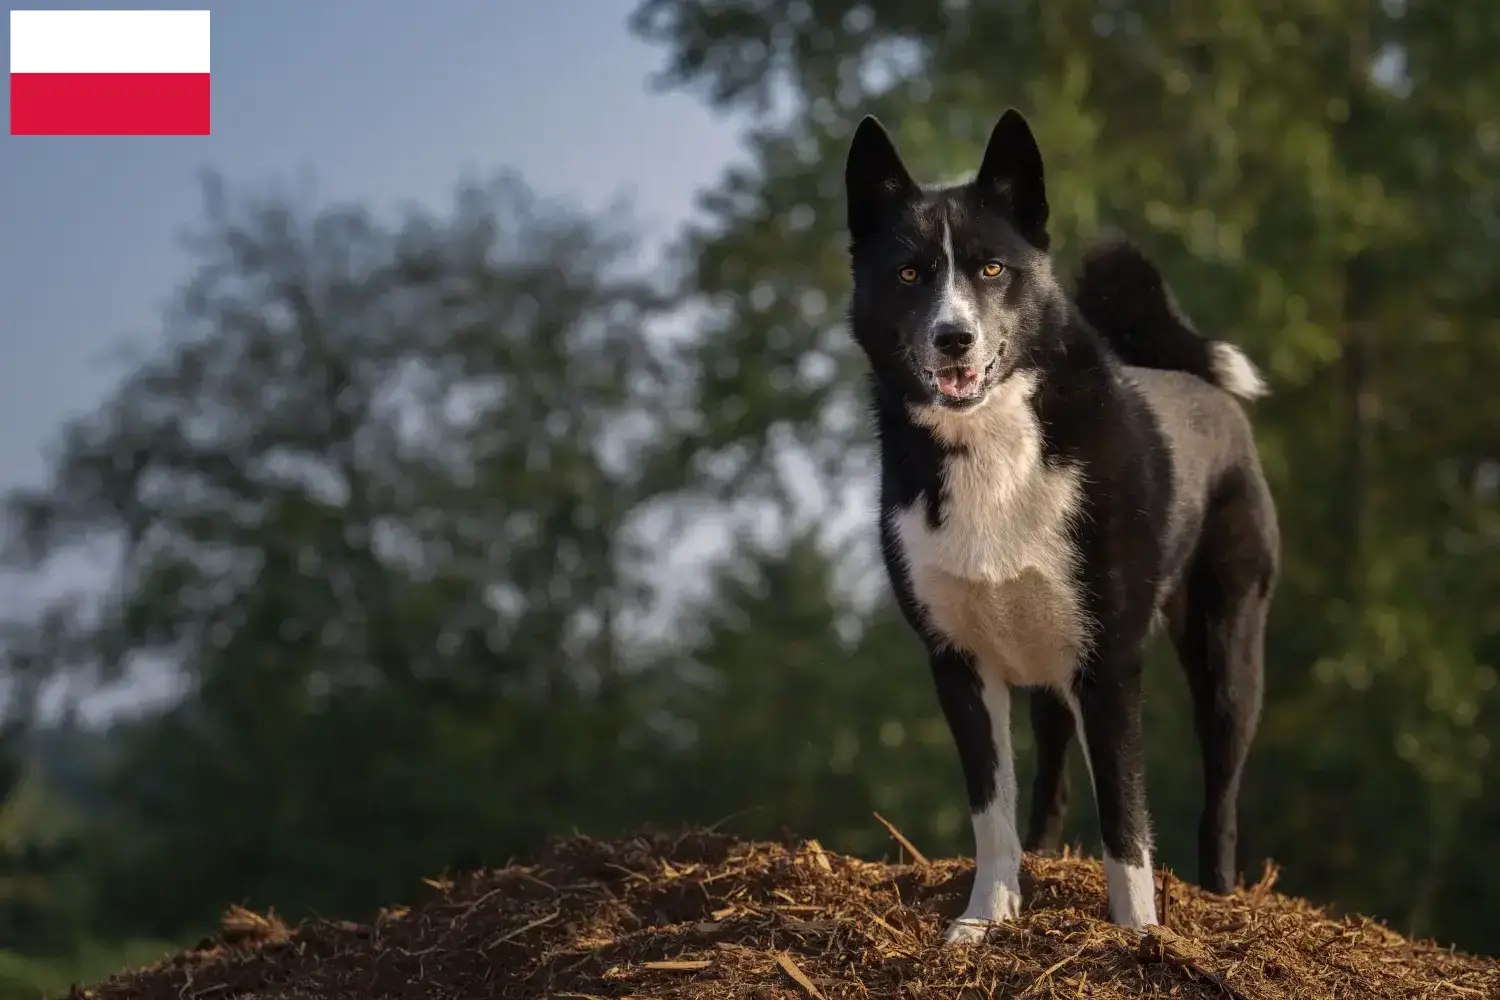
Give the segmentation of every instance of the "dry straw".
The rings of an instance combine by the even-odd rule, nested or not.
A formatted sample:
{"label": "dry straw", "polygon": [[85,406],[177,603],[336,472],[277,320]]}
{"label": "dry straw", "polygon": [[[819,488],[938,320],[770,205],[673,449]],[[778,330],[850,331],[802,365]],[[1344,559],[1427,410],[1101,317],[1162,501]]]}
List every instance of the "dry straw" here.
{"label": "dry straw", "polygon": [[[964,861],[931,861],[905,867],[870,863],[829,853],[816,843],[746,843],[718,833],[696,833],[606,841],[578,838],[553,843],[534,864],[431,882],[426,902],[384,910],[372,925],[315,920],[290,932],[278,919],[237,908],[227,915],[223,936],[163,964],[72,993],[75,1000],[333,998],[725,998],[842,1000],[846,998],[1243,998],[1250,1000],[1500,998],[1500,963],[1405,939],[1371,920],[1333,918],[1306,902],[1276,894],[1271,869],[1259,884],[1222,899],[1165,876],[1161,890],[1170,924],[1142,937],[1104,921],[1105,880],[1097,862],[1076,858],[1028,858],[1023,881],[1026,911],[1015,923],[995,927],[981,946],[950,951],[940,945],[942,926],[963,902],[971,869]],[[921,856],[891,827],[907,854]]]}

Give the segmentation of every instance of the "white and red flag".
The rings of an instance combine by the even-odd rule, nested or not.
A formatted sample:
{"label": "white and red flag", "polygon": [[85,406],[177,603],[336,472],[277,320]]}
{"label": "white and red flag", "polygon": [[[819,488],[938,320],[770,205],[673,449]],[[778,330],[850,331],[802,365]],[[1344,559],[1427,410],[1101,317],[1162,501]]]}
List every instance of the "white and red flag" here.
{"label": "white and red flag", "polygon": [[12,135],[207,135],[210,131],[210,12],[171,10],[14,10],[10,12],[10,131]]}

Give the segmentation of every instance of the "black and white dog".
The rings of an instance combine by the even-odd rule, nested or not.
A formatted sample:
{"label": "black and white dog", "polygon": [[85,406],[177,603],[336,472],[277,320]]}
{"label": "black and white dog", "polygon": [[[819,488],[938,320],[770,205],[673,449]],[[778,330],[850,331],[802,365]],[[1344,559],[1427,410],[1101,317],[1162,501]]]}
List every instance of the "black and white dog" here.
{"label": "black and white dog", "polygon": [[1079,732],[1096,795],[1112,920],[1136,928],[1156,923],[1152,852],[1143,768],[1141,681],[1143,646],[1155,622],[1164,620],[1190,681],[1203,762],[1205,801],[1199,832],[1200,882],[1211,891],[1227,892],[1236,880],[1237,792],[1261,705],[1263,633],[1278,566],[1279,528],[1248,420],[1239,402],[1266,391],[1256,367],[1234,346],[1202,337],[1178,310],[1154,265],[1127,243],[1110,245],[1090,255],[1071,301],[1051,268],[1042,157],[1025,118],[1010,110],[997,122],[975,179],[960,186],[924,189],[912,180],[881,124],[867,116],[852,139],[845,175],[853,284],[850,328],[869,361],[881,461],[880,531],[887,572],[904,615],[926,644],[941,706],[957,744],[972,814],[977,869],[968,906],[946,934],[951,943],[980,940],[987,924],[1018,914],[1021,843],[1010,730],[1011,688],[1029,687],[1039,764],[1025,850],[1056,849],[1067,795],[1064,762],[1070,739]]}

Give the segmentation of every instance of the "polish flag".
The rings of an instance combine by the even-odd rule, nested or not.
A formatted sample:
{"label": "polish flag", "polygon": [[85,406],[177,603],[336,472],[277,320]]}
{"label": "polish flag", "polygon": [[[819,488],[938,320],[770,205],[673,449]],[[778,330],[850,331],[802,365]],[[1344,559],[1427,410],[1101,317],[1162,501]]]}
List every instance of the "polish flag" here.
{"label": "polish flag", "polygon": [[207,135],[210,131],[210,12],[166,10],[14,10],[10,12],[10,130],[12,135]]}

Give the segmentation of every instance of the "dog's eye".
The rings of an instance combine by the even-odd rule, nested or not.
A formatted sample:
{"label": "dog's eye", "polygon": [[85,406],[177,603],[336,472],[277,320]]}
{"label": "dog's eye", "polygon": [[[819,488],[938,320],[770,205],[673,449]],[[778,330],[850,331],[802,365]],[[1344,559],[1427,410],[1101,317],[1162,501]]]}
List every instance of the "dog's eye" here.
{"label": "dog's eye", "polygon": [[905,283],[912,283],[918,280],[919,274],[915,268],[910,266],[905,266],[899,270],[898,275],[901,281]]}
{"label": "dog's eye", "polygon": [[1003,266],[1000,262],[992,260],[988,262],[982,267],[981,272],[982,276],[988,278],[994,278],[999,276],[1003,270]]}

